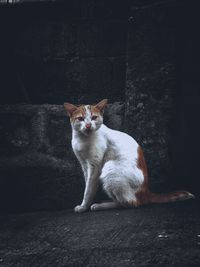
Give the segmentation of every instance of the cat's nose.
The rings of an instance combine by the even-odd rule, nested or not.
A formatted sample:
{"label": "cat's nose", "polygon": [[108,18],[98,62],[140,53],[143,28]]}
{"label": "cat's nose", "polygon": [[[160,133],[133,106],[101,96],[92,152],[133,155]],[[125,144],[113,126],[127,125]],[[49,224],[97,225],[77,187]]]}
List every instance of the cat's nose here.
{"label": "cat's nose", "polygon": [[91,123],[87,123],[86,126],[87,129],[90,129],[91,127]]}

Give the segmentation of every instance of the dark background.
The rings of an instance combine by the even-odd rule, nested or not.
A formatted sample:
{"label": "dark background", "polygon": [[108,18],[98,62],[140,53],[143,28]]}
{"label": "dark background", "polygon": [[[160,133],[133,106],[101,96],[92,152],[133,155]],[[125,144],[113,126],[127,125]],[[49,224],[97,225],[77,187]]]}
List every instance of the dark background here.
{"label": "dark background", "polygon": [[50,1],[9,4],[0,4],[0,116],[1,120],[0,137],[1,150],[0,163],[1,170],[0,185],[0,207],[3,212],[11,212],[66,208],[71,207],[80,201],[83,189],[82,179],[80,169],[71,151],[70,144],[70,127],[61,104],[66,101],[77,103],[93,103],[107,97],[111,105],[105,114],[108,125],[130,133],[142,145],[148,162],[151,188],[155,191],[163,192],[175,189],[188,189],[198,197],[200,192],[199,171],[199,93],[200,80],[199,51],[200,44],[199,35],[199,9],[196,1],[76,1]]}

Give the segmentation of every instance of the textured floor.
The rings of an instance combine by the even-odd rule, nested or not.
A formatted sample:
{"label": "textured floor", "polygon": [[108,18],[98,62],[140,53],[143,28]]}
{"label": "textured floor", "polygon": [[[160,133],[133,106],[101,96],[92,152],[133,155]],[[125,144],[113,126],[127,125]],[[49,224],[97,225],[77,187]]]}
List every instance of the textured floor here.
{"label": "textured floor", "polygon": [[182,266],[200,266],[200,214],[198,210],[198,204],[193,200],[183,202],[159,205],[149,206],[132,210],[116,210],[93,212],[89,212],[82,214],[74,214],[72,210],[50,213],[44,212],[27,214],[9,215],[4,215],[0,217],[0,266],[66,266]]}

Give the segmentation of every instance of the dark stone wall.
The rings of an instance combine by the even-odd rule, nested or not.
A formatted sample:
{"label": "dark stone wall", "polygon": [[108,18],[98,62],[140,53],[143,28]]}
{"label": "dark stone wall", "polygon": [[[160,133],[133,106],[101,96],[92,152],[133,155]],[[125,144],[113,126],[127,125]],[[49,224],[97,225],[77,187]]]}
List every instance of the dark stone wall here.
{"label": "dark stone wall", "polygon": [[[126,67],[126,57],[127,19],[128,1],[124,1],[123,5],[112,1],[88,1],[59,1],[51,3],[19,4],[8,7],[4,5],[0,8],[0,25],[1,38],[3,42],[0,46],[0,55],[2,59],[0,65],[2,80],[4,84],[4,93],[0,99],[0,103],[19,103],[28,102],[34,104],[50,103],[53,104],[61,104],[65,101],[71,101],[76,103],[89,102],[96,102],[97,99],[106,97],[112,99],[112,102],[124,100],[125,77]],[[8,79],[12,74],[12,80]]]}
{"label": "dark stone wall", "polygon": [[161,184],[172,183],[172,173],[169,141],[170,141],[172,121],[175,114],[175,98],[174,98],[176,87],[176,32],[177,34],[176,15],[177,9],[171,7],[167,8],[160,7],[151,9],[138,10],[136,13],[133,6],[132,10],[133,14],[132,19],[129,24],[128,37],[126,83],[125,128],[143,147],[148,165],[150,177],[150,184],[153,189],[159,189]]}

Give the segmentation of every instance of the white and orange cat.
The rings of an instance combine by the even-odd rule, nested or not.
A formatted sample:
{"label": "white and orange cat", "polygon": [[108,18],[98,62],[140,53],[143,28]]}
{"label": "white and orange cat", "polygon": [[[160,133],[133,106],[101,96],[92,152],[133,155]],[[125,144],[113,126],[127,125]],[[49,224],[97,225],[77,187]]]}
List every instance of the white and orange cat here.
{"label": "white and orange cat", "polygon": [[[78,106],[68,103],[63,104],[69,115],[72,128],[72,147],[75,154],[81,165],[84,174],[85,182],[85,189],[83,199],[81,204],[75,207],[75,212],[83,212],[89,209],[93,211],[122,207],[136,207],[150,203],[163,203],[192,198],[195,196],[186,191],[178,191],[162,195],[152,193],[148,188],[148,176],[147,169],[142,149],[134,139],[126,133],[110,129],[103,124],[103,112],[107,104],[107,100],[105,99],[94,105],[82,105]],[[102,183],[103,188],[107,194],[112,200],[111,202],[98,203],[92,204],[98,187],[99,181]]]}

